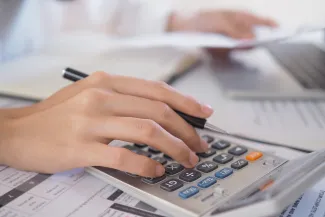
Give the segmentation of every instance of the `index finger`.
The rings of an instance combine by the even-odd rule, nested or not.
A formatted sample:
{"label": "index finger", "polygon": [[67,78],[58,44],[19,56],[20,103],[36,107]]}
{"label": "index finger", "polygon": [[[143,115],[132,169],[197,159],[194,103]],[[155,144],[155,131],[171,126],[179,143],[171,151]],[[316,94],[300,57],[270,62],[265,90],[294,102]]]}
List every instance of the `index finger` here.
{"label": "index finger", "polygon": [[261,17],[251,14],[247,13],[243,13],[243,15],[247,17],[247,21],[252,25],[263,25],[273,27],[275,27],[279,25],[273,20],[269,18]]}
{"label": "index finger", "polygon": [[[123,94],[136,96],[163,102],[167,104],[174,109],[181,111],[189,115],[192,115],[198,117],[205,118],[209,117],[213,113],[213,109],[208,105],[200,103],[192,97],[184,95],[172,87],[167,84],[163,82],[151,81],[130,77],[121,76],[115,75],[110,75],[103,73],[99,72],[102,78],[101,79],[97,79],[100,84],[96,84],[103,88],[108,87],[117,92]],[[97,73],[94,73],[88,78],[95,77]]]}

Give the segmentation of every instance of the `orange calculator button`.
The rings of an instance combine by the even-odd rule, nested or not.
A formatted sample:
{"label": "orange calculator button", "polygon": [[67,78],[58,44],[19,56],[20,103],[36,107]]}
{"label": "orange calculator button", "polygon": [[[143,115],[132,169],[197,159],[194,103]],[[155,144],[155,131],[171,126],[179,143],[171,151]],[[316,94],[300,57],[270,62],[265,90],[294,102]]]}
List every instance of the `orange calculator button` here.
{"label": "orange calculator button", "polygon": [[246,159],[250,161],[254,161],[262,157],[264,155],[260,152],[253,152],[249,154],[246,156]]}

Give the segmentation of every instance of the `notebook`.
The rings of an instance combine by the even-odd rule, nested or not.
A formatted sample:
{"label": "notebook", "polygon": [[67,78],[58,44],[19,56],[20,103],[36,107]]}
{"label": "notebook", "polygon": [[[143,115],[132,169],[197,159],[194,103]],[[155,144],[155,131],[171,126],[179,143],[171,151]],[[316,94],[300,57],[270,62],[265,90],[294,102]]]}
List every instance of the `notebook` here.
{"label": "notebook", "polygon": [[46,98],[65,86],[72,83],[62,78],[61,70],[67,67],[71,67],[87,73],[91,73],[97,71],[104,71],[112,74],[116,74],[152,80],[160,80],[167,81],[179,75],[200,62],[199,55],[195,52],[191,52],[167,47],[165,48],[145,48],[141,49],[135,48],[113,49],[98,53],[91,53],[88,55],[75,55],[71,53],[65,55],[55,52],[44,54],[37,54],[18,59],[14,61],[5,63],[0,65],[0,92],[10,94],[41,99]]}

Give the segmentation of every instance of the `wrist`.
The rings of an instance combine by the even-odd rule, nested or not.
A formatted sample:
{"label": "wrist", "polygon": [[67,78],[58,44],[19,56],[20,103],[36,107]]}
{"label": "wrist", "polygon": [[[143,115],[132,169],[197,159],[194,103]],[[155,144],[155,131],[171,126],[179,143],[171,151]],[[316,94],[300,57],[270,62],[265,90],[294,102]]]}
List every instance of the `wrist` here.
{"label": "wrist", "polygon": [[0,118],[0,165],[6,164],[5,163],[5,157],[8,151],[7,152],[9,145],[9,139],[11,136],[12,132],[11,128],[12,129],[11,124],[13,120],[14,119],[2,116]]}

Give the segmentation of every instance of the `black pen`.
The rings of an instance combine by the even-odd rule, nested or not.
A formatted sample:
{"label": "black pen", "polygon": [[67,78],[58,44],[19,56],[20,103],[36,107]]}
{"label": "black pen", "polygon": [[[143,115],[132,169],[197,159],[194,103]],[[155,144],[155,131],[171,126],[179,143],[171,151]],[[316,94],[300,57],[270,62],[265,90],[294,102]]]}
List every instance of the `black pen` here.
{"label": "black pen", "polygon": [[[206,129],[217,133],[224,134],[228,134],[226,131],[219,128],[207,122],[207,120],[203,118],[200,118],[188,115],[182,112],[175,110],[174,110],[177,114],[181,116],[185,121],[191,125],[196,128],[202,129]],[[71,81],[75,81],[74,82],[85,78],[88,76],[87,74],[71,68],[65,68],[62,73],[63,73],[63,77]]]}

